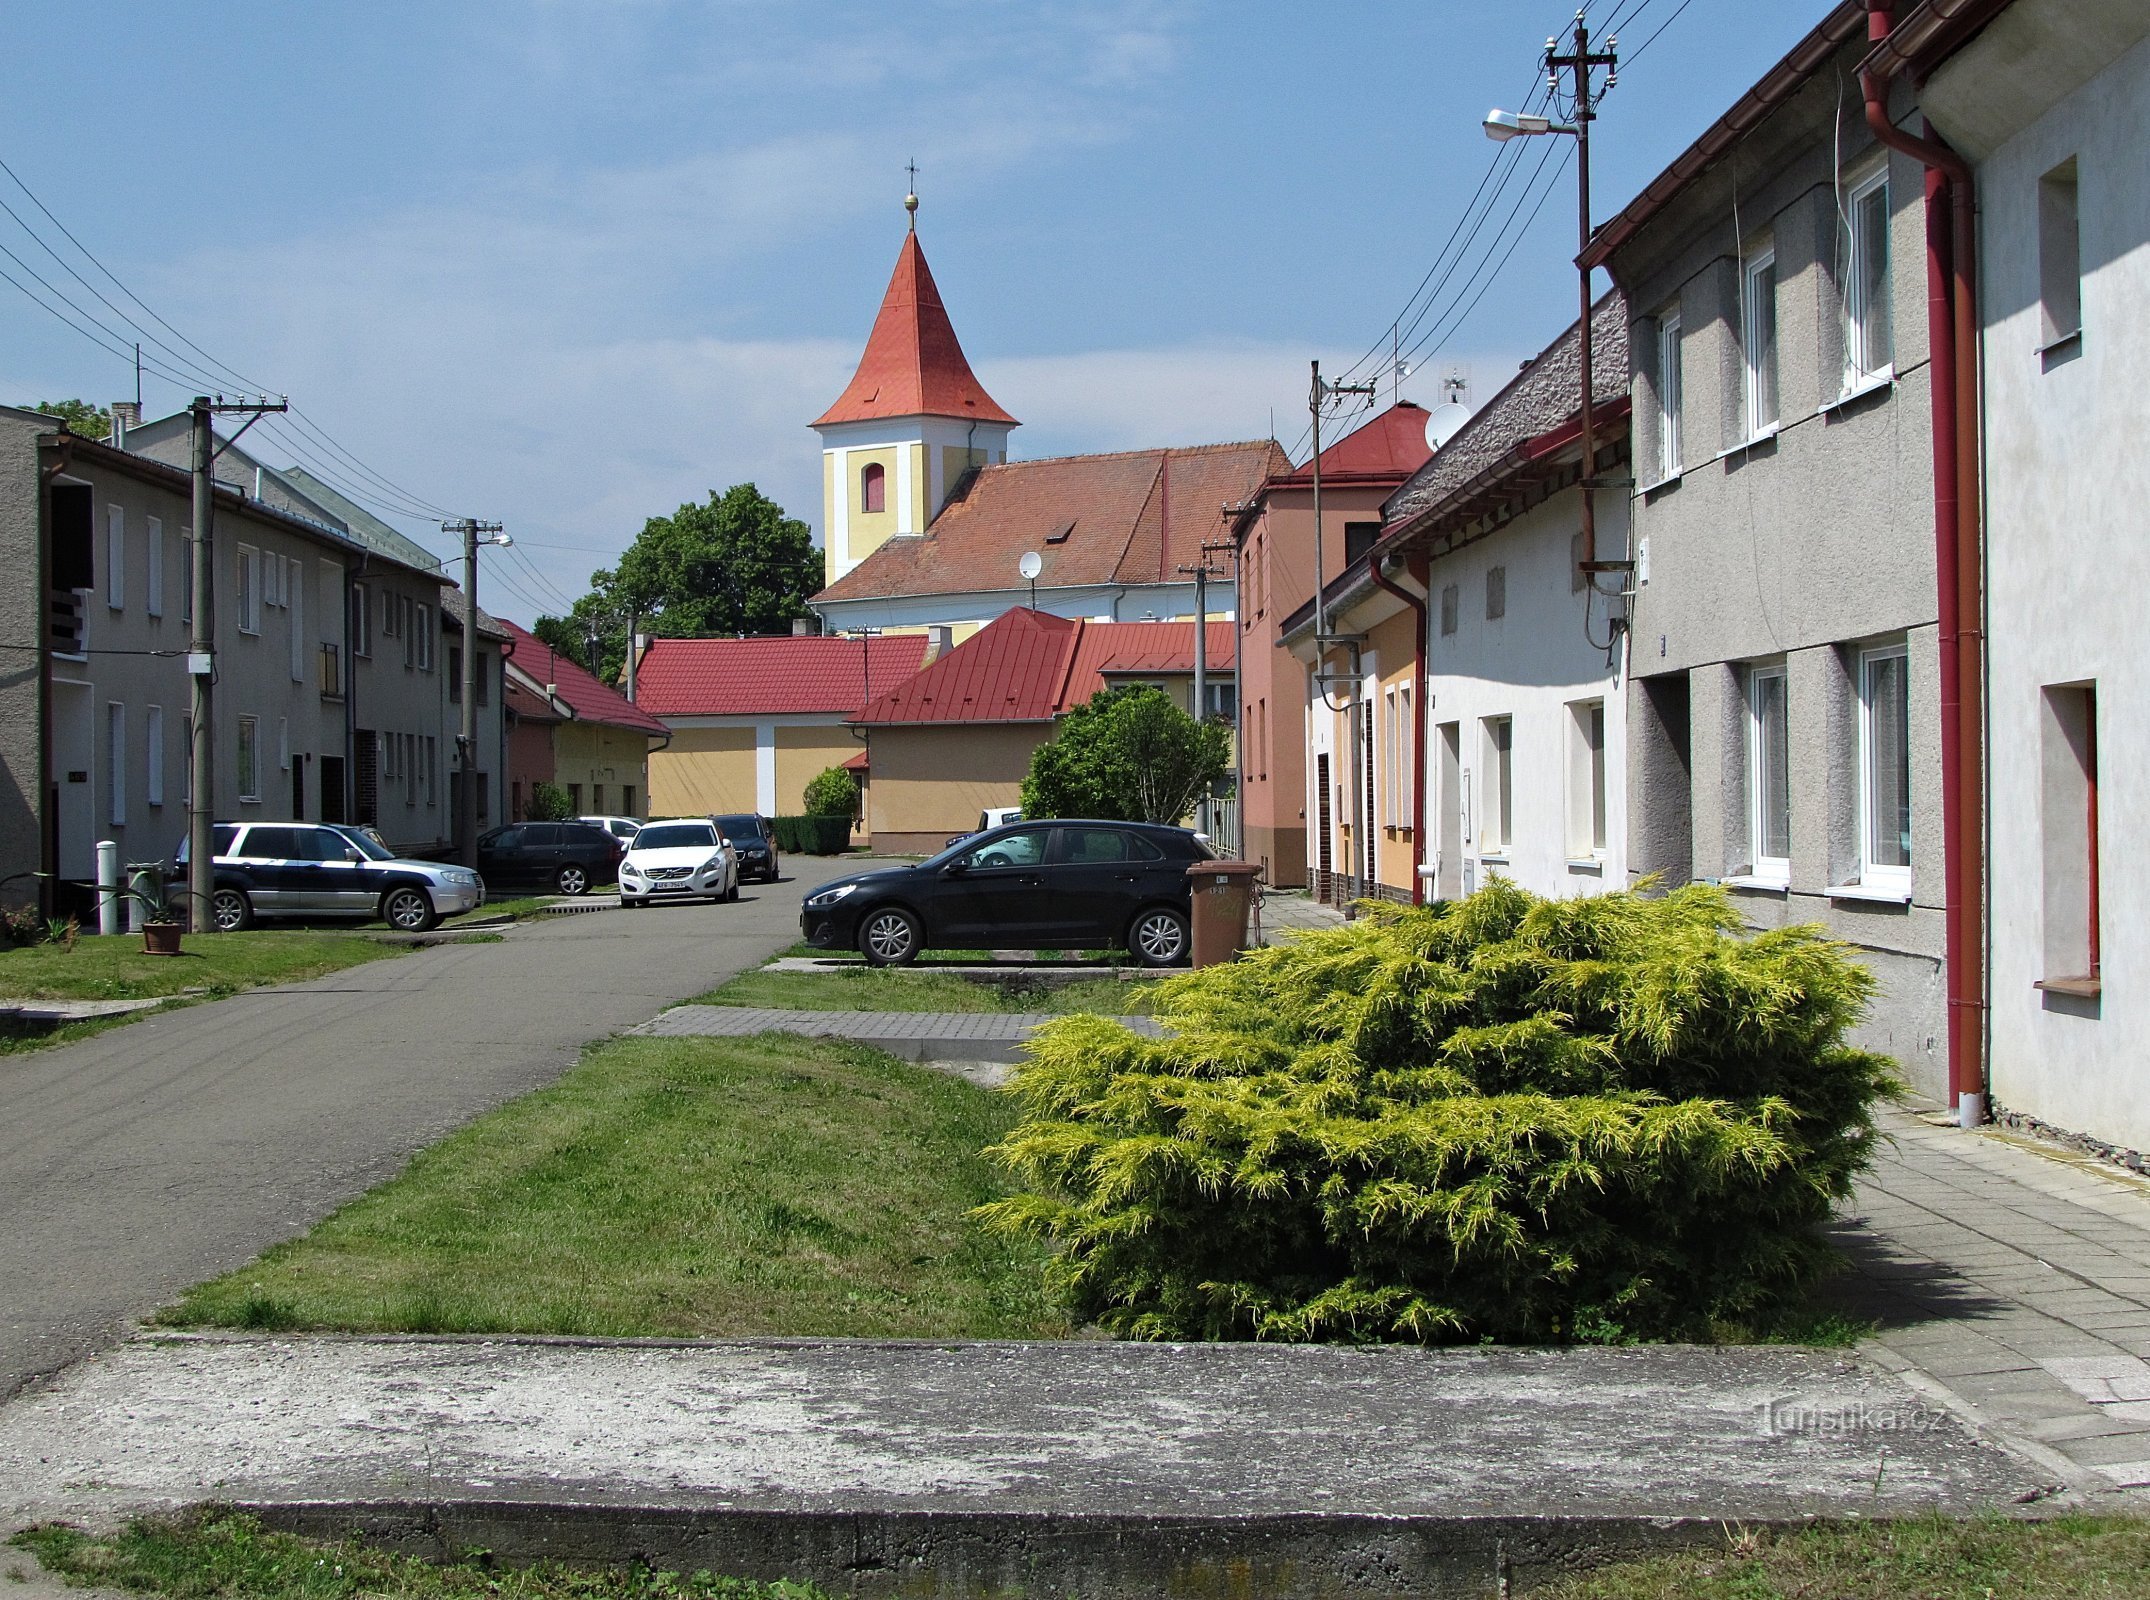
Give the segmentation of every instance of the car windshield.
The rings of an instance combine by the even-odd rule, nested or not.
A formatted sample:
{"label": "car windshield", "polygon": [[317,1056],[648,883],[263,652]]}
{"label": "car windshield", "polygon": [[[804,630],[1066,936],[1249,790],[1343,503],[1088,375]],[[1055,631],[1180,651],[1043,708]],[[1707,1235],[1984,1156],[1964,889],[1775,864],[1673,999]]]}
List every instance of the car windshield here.
{"label": "car windshield", "polygon": [[715,829],[707,823],[673,823],[646,826],[635,835],[631,848],[636,852],[677,848],[712,847],[717,843]]}
{"label": "car windshield", "polygon": [[334,830],[341,838],[359,851],[366,859],[378,861],[395,859],[392,852],[366,830],[355,828],[338,828]]}

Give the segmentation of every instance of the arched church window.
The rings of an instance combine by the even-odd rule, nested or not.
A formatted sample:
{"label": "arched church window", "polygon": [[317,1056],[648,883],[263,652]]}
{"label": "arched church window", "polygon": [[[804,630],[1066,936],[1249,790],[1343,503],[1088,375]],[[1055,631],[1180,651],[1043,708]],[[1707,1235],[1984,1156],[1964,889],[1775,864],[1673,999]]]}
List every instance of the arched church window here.
{"label": "arched church window", "polygon": [[886,474],[883,466],[876,463],[864,466],[861,471],[861,503],[863,511],[870,514],[886,511]]}

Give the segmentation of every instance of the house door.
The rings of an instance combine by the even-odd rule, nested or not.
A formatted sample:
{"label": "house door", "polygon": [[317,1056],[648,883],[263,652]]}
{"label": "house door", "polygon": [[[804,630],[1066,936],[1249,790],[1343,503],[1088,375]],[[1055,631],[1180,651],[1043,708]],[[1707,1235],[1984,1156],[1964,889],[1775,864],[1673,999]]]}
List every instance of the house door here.
{"label": "house door", "polygon": [[61,879],[92,883],[95,878],[96,789],[94,769],[93,690],[85,684],[54,681],[51,685],[51,731],[50,780],[53,788],[56,835],[55,869]]}
{"label": "house door", "polygon": [[345,821],[345,759],[341,756],[324,755],[320,759],[319,787],[320,791],[320,821],[340,823]]}
{"label": "house door", "polygon": [[1436,897],[1445,900],[1458,898],[1462,891],[1462,864],[1464,836],[1460,765],[1460,723],[1450,722],[1438,726],[1438,767],[1439,825]]}
{"label": "house door", "polygon": [[294,821],[304,821],[306,816],[306,771],[307,757],[304,752],[293,752],[290,766],[291,814]]}
{"label": "house door", "polygon": [[358,729],[354,743],[355,767],[355,821],[365,826],[378,823],[377,791],[378,787],[378,739],[372,730]]}
{"label": "house door", "polygon": [[1333,868],[1331,757],[1327,752],[1316,757],[1317,865],[1316,897],[1326,897]]}

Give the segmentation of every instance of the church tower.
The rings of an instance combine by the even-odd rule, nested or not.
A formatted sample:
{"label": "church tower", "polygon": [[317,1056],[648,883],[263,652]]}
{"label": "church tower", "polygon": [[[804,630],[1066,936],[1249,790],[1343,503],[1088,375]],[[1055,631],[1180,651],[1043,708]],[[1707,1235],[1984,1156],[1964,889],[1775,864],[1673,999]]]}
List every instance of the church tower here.
{"label": "church tower", "polygon": [[915,234],[916,196],[904,199],[912,221],[861,360],[847,387],[832,406],[812,423],[824,446],[824,530],[826,582],[834,584],[889,538],[922,534],[971,468],[1005,462],[1009,432],[1019,423],[985,392],[964,355]]}

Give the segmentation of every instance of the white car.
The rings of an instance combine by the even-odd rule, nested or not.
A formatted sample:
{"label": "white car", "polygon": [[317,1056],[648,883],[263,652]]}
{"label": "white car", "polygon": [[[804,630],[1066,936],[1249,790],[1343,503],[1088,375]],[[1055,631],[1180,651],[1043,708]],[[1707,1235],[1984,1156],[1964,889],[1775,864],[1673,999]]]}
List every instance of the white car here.
{"label": "white car", "polygon": [[628,817],[608,815],[588,815],[570,819],[576,822],[601,828],[623,841],[631,841],[644,825],[641,821]]}
{"label": "white car", "polygon": [[662,899],[734,900],[738,899],[738,855],[712,822],[687,820],[653,823],[643,827],[630,842],[617,870],[621,907],[637,908]]}

